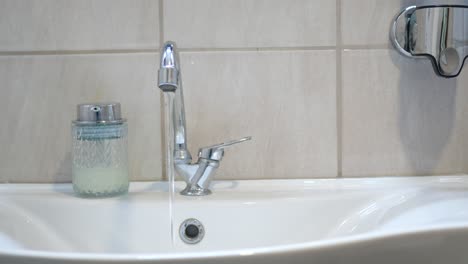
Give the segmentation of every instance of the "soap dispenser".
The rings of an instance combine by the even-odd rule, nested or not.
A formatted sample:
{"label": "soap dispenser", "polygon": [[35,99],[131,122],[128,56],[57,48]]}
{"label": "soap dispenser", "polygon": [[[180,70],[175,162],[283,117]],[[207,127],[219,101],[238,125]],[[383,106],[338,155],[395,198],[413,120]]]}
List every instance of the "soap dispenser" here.
{"label": "soap dispenser", "polygon": [[128,130],[126,120],[121,117],[121,110],[120,103],[93,103],[89,104],[79,104],[77,107],[77,120],[72,122],[72,174],[73,188],[76,194],[82,197],[106,197],[115,196],[127,193],[129,185],[127,144],[127,136]]}

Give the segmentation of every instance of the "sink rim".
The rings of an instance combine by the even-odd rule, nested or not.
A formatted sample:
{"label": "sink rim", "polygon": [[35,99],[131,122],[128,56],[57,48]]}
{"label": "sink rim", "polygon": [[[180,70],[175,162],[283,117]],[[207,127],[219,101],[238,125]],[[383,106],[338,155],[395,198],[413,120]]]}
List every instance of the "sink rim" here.
{"label": "sink rim", "polygon": [[[253,191],[251,192],[262,193],[276,191],[296,191],[299,189],[313,190],[318,189],[330,191],[334,191],[337,189],[349,190],[362,189],[370,189],[375,190],[376,186],[385,189],[402,186],[407,188],[414,187],[429,186],[435,184],[449,184],[464,183],[468,185],[468,174],[453,174],[455,175],[407,176],[394,176],[362,177],[334,178],[286,179],[270,179],[248,180],[219,180],[211,182],[212,186],[213,194],[199,197],[198,199],[209,199],[216,196],[216,193],[238,192]],[[0,194],[23,193],[31,194],[31,191],[39,193],[52,191],[54,193],[73,194],[73,190],[71,183],[0,183]],[[143,192],[148,192],[152,193],[156,192],[167,193],[168,188],[167,181],[131,181],[129,189],[129,193]],[[176,190],[182,190],[185,186],[184,181],[176,181],[175,186]],[[102,199],[94,199],[97,200],[108,200],[121,198],[121,196]],[[180,196],[181,199],[192,199],[194,197]],[[70,197],[77,198],[73,195]]]}
{"label": "sink rim", "polygon": [[441,225],[425,226],[421,228],[415,228],[408,230],[375,231],[351,236],[333,238],[309,242],[275,246],[228,250],[218,250],[211,252],[204,251],[200,252],[166,253],[140,253],[130,254],[108,253],[84,253],[62,252],[55,252],[35,250],[15,250],[8,252],[0,250],[0,257],[4,256],[24,258],[38,258],[54,260],[75,261],[132,261],[177,260],[236,257],[243,256],[249,256],[267,254],[277,254],[306,251],[312,251],[328,249],[335,247],[341,247],[357,243],[362,243],[369,242],[373,240],[381,240],[393,238],[434,233],[453,232],[468,232],[468,221]]}

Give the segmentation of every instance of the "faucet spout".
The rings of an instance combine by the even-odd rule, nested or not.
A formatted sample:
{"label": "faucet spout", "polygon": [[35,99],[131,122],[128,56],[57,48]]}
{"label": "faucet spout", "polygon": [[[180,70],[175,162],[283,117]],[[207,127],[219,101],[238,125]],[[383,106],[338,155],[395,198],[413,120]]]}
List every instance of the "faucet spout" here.
{"label": "faucet spout", "polygon": [[175,92],[180,84],[180,70],[178,54],[176,50],[176,46],[174,42],[168,42],[165,43],[161,51],[161,57],[159,73],[158,85],[160,89],[164,92]]}
{"label": "faucet spout", "polygon": [[164,92],[174,93],[175,98],[174,99],[173,109],[165,109],[173,112],[173,126],[174,134],[173,138],[174,142],[174,161],[177,163],[184,163],[188,164],[191,163],[192,157],[188,150],[187,143],[186,126],[185,111],[181,75],[179,58],[175,42],[169,41],[162,45],[160,67],[158,75],[158,87]]}

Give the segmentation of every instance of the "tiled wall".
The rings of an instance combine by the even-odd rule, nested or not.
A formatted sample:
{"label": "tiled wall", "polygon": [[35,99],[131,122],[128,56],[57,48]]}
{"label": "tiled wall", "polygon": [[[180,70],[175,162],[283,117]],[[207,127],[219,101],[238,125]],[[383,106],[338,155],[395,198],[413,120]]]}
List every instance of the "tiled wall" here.
{"label": "tiled wall", "polygon": [[[383,0],[92,0],[73,1],[51,0],[0,0],[0,160],[0,182],[70,182],[70,121],[75,118],[75,104],[89,101],[120,101],[129,123],[131,177],[136,180],[161,180],[161,128],[160,92],[156,85],[158,50],[164,40],[175,40],[180,47],[183,73],[190,149],[194,155],[198,147],[248,135],[253,135],[253,141],[227,150],[217,178],[222,179],[291,178],[448,174],[468,172],[468,68],[456,79],[445,79],[435,76],[429,61],[407,59],[395,52],[387,40],[390,20],[403,7],[410,4],[433,4],[437,1]],[[449,3],[468,4],[467,0]]]}

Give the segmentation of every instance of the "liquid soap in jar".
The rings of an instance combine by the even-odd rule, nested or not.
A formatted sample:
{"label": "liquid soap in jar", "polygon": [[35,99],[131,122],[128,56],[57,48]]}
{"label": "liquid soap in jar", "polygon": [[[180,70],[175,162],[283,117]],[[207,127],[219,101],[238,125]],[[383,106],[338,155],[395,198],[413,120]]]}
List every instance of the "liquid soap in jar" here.
{"label": "liquid soap in jar", "polygon": [[76,194],[82,197],[108,197],[120,195],[127,193],[129,185],[127,139],[128,127],[125,119],[121,118],[121,110],[120,103],[93,103],[91,104],[79,104],[77,107],[77,120],[72,122],[72,174],[73,188]]}

